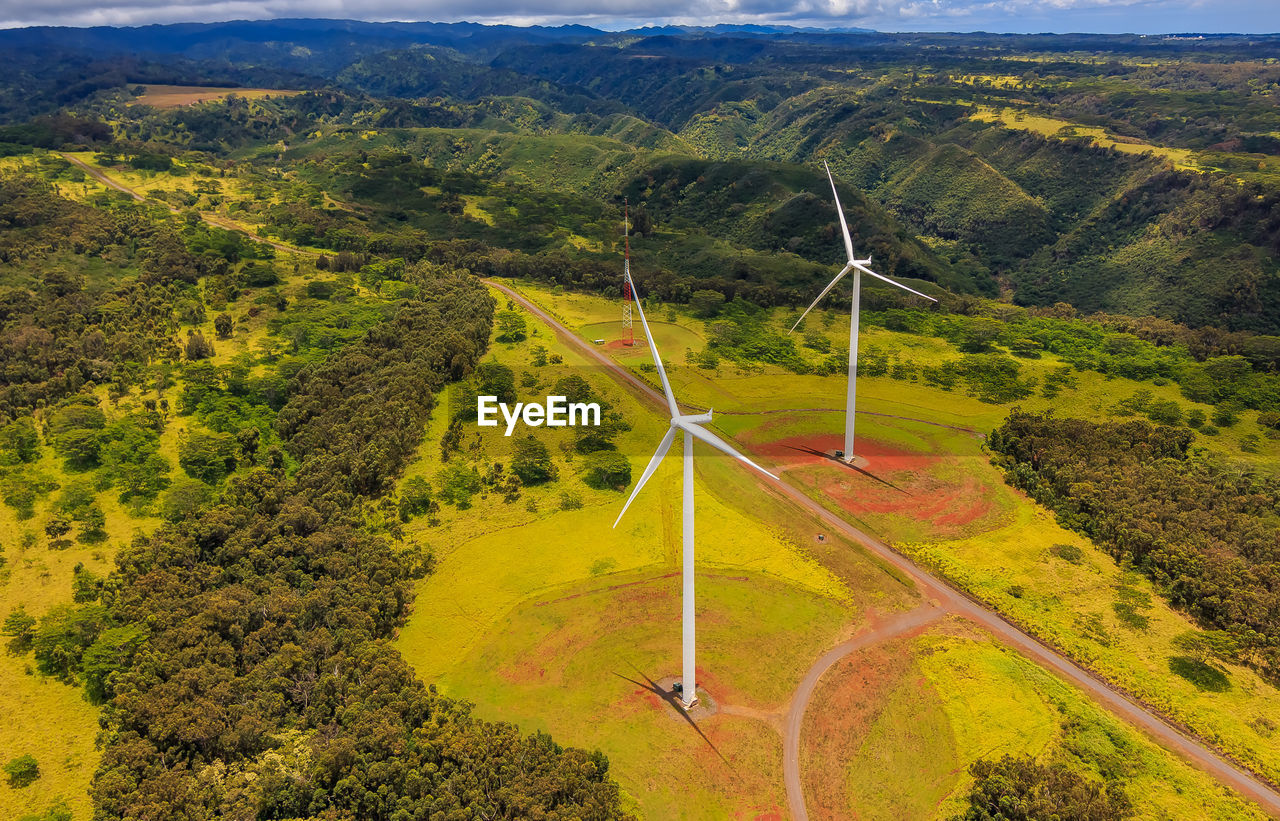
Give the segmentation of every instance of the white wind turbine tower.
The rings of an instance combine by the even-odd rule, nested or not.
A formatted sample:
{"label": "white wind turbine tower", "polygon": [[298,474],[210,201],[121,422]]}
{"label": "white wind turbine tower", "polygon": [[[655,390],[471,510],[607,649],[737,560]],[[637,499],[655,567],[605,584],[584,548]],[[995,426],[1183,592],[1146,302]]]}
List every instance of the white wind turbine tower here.
{"label": "white wind turbine tower", "polygon": [[934,302],[935,299],[870,270],[871,258],[859,260],[855,258],[852,241],[829,167],[824,160],[824,165],[830,181],[836,208],[838,214],[848,261],[836,276],[823,290],[791,328],[791,333],[848,272],[854,271],[849,350],[849,360],[844,449],[841,455],[845,462],[852,462],[854,458],[854,442],[856,399],[856,382],[859,324],[861,279],[863,273]]}
{"label": "white wind turbine tower", "polygon": [[[712,414],[682,415],[678,407],[637,294],[634,303],[639,314],[671,416],[670,426],[615,522],[615,528],[641,489],[654,473],[675,439],[677,431],[683,432],[683,496],[682,519],[683,542],[682,563],[682,701],[686,710],[696,704],[694,571],[695,558],[694,543],[694,498],[693,443],[696,439],[742,462],[776,481],[778,477],[748,459],[701,425],[712,420]],[[628,273],[626,279],[634,296],[635,287]]]}

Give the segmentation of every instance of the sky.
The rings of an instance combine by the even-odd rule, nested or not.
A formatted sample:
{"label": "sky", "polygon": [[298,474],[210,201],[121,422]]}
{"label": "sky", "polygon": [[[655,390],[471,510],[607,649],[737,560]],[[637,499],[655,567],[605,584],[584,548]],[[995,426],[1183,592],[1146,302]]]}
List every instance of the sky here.
{"label": "sky", "polygon": [[463,4],[453,0],[209,0],[47,0],[41,4],[23,0],[0,0],[0,26],[54,25],[89,26],[311,17],[380,21],[393,20],[471,21],[522,25],[576,23],[607,29],[666,24],[752,23],[826,27],[861,27],[887,31],[945,31],[1146,33],[1215,32],[1280,33],[1280,0],[476,0]]}

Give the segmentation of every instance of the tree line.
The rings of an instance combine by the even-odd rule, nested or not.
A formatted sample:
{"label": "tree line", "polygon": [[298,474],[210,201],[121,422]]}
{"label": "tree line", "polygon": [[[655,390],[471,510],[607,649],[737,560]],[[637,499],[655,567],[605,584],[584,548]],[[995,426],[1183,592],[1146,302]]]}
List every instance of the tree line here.
{"label": "tree line", "polygon": [[1089,537],[1119,560],[1146,573],[1172,602],[1211,630],[1209,655],[1251,665],[1273,679],[1280,671],[1280,519],[1280,482],[1191,455],[1192,431],[1138,421],[1102,423],[1015,411],[987,440],[996,465],[1004,469],[1006,480],[1055,512],[1060,523]]}
{"label": "tree line", "polygon": [[602,754],[561,747],[545,735],[523,736],[515,726],[478,721],[465,703],[446,699],[420,682],[388,641],[410,607],[414,581],[431,570],[430,553],[401,539],[389,490],[417,444],[437,393],[447,382],[470,374],[487,345],[493,320],[492,302],[472,276],[422,264],[405,273],[418,294],[357,342],[295,374],[275,428],[298,467],[291,476],[284,458],[264,458],[260,467],[232,477],[219,499],[122,550],[113,574],[86,587],[80,602],[27,626],[39,662],[85,683],[90,695],[103,702],[104,756],[91,791],[103,819],[206,817],[401,819],[418,817],[575,819],[620,817],[619,795]]}

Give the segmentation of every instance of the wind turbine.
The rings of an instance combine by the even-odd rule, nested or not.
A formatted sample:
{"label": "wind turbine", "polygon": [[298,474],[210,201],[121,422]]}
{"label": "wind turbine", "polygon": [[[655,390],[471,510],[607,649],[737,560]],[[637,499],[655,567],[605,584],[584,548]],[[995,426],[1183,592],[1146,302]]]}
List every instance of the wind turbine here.
{"label": "wind turbine", "polygon": [[[683,541],[682,564],[682,702],[686,710],[696,704],[694,575],[694,499],[693,444],[696,439],[742,462],[776,481],[778,477],[748,459],[701,425],[711,421],[713,413],[682,415],[674,396],[638,296],[634,303],[639,314],[670,413],[670,426],[640,478],[614,524],[615,528],[641,489],[653,474],[673,443],[678,431],[683,433],[683,496],[682,519]],[[635,288],[628,271],[625,280],[635,295]]]}
{"label": "wind turbine", "polygon": [[856,385],[861,279],[863,273],[936,303],[934,298],[914,290],[870,269],[871,258],[860,260],[855,258],[852,241],[833,178],[828,165],[823,161],[829,178],[842,231],[847,257],[847,263],[799,318],[789,333],[794,331],[803,320],[848,272],[854,271],[850,330],[849,361],[844,449],[840,456],[846,462],[851,463],[854,459],[854,443],[856,400]]}

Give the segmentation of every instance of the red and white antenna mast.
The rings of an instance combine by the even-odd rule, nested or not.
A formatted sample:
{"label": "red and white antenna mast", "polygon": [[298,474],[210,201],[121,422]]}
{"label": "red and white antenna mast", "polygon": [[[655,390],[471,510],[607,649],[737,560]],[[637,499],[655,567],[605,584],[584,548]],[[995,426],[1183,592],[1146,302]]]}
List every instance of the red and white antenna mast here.
{"label": "red and white antenna mast", "polygon": [[633,291],[632,292],[629,262],[629,202],[624,198],[624,285],[623,290],[624,298],[622,320],[623,326],[626,336],[626,346],[634,346],[634,337],[632,313]]}

